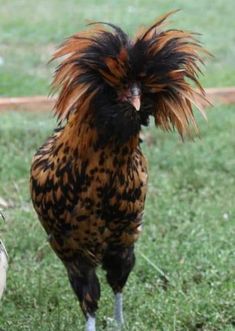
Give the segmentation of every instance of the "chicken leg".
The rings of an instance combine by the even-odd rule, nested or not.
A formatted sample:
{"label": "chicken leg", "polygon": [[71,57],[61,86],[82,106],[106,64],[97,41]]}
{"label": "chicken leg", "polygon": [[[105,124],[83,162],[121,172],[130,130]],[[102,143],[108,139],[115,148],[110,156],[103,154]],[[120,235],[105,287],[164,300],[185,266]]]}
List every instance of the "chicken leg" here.
{"label": "chicken leg", "polygon": [[135,261],[134,248],[133,246],[126,248],[120,247],[110,248],[104,258],[103,264],[103,268],[107,271],[107,280],[113,291],[115,295],[114,314],[114,318],[120,327],[124,322],[123,313],[123,304],[122,291],[125,285],[129,275],[134,266]]}

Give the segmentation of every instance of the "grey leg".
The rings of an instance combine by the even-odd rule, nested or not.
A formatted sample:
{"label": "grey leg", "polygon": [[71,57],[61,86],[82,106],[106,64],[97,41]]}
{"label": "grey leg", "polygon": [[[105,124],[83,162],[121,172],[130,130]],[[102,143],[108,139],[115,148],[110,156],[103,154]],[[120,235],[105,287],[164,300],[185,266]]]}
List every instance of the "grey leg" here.
{"label": "grey leg", "polygon": [[95,322],[96,322],[95,317],[92,316],[88,314],[87,316],[86,327],[85,331],[96,331]]}
{"label": "grey leg", "polygon": [[108,251],[104,258],[103,263],[103,267],[107,272],[107,280],[113,291],[115,296],[114,317],[120,327],[124,322],[123,313],[123,308],[122,291],[125,285],[129,275],[134,266],[135,259],[134,252],[134,246],[128,247],[122,247],[111,247]]}
{"label": "grey leg", "polygon": [[123,300],[122,293],[116,293],[115,296],[115,300],[114,313],[114,317],[116,321],[119,325],[122,325],[124,323],[123,312]]}

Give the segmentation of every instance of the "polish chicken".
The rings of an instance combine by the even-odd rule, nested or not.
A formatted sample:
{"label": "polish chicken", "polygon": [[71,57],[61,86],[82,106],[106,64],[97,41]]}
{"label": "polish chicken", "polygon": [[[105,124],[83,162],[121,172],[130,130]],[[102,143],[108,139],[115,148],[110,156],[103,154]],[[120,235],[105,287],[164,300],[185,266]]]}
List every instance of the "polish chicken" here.
{"label": "polish chicken", "polygon": [[134,246],[141,232],[148,177],[146,160],[141,150],[140,130],[142,126],[148,126],[150,116],[154,118],[156,126],[168,131],[175,128],[183,138],[190,127],[197,128],[193,113],[192,106],[196,106],[204,115],[203,107],[206,101],[205,93],[198,80],[199,67],[205,52],[194,34],[174,29],[164,29],[166,19],[172,13],[168,13],[149,28],[141,31],[132,39],[118,27],[112,24],[99,22],[90,24],[87,30],[70,37],[54,54],[53,60],[62,58],[55,74],[53,85],[55,90],[59,91],[59,96],[55,106],[55,113],[58,118],[58,126],[34,156],[31,171],[31,193],[33,204],[42,225],[47,233],[50,245],[67,269],[68,277],[86,319],[86,331],[95,331],[95,316],[100,296],[100,287],[96,272],[97,265],[101,265],[107,276],[107,281],[115,295],[115,319],[119,324],[123,324],[122,301],[122,294],[124,286],[135,263]]}

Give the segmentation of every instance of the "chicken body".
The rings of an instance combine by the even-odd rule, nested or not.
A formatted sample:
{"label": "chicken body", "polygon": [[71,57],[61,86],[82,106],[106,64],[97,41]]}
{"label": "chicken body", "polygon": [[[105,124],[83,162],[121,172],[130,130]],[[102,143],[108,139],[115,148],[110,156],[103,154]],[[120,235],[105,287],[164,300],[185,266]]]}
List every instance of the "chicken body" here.
{"label": "chicken body", "polygon": [[71,284],[80,301],[84,314],[94,315],[99,297],[99,283],[94,271],[98,264],[102,264],[107,273],[107,279],[115,293],[120,293],[134,264],[134,244],[138,237],[141,230],[141,225],[147,186],[147,171],[146,160],[142,154],[137,140],[134,148],[127,144],[121,146],[109,145],[101,149],[96,149],[94,143],[87,147],[85,155],[79,158],[79,146],[78,141],[70,139],[71,132],[76,129],[76,124],[72,127],[69,122],[65,127],[57,131],[39,150],[34,158],[32,166],[31,189],[33,202],[40,220],[48,235],[49,241],[53,249],[66,266]]}

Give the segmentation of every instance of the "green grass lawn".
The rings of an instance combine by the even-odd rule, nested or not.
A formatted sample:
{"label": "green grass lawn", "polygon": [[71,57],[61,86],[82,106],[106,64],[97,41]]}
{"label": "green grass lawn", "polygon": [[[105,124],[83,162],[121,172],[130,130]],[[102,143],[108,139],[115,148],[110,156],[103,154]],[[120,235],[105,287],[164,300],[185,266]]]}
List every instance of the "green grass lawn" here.
{"label": "green grass lawn", "polygon": [[[143,148],[149,161],[150,179],[143,234],[136,247],[137,263],[125,289],[125,331],[235,331],[235,325],[235,199],[235,145],[234,138],[235,116],[234,106],[220,106],[208,111],[208,123],[199,118],[200,138],[182,143],[176,134],[167,134],[153,128],[145,130]],[[132,33],[139,25],[151,23],[158,15],[175,8],[183,8],[182,12],[175,15],[174,20],[176,26],[203,33],[202,39],[205,45],[215,56],[207,66],[203,82],[207,86],[224,86],[235,85],[235,45],[234,0],[186,1],[181,0],[160,2],[151,0],[115,1],[80,1],[70,0],[32,1],[0,0],[1,8],[0,17],[0,56],[3,60],[0,69],[0,95],[10,96],[48,94],[53,68],[46,65],[56,45],[66,37],[84,26],[86,19],[104,20],[117,23]],[[7,292],[0,304],[0,331],[83,331],[84,321],[79,306],[70,288],[64,268],[49,247],[44,233],[31,206],[28,186],[30,162],[33,154],[51,132],[56,123],[51,115],[8,112],[0,115],[0,195],[8,204],[8,208],[1,208],[7,222],[0,221],[0,236],[7,246],[10,258]],[[112,294],[105,281],[103,273],[99,270],[102,286],[102,294],[97,324],[98,331],[111,330]],[[166,274],[168,281],[162,275],[162,271]]]}
{"label": "green grass lawn", "polygon": [[[234,200],[235,192],[235,179],[234,174],[235,158],[234,131],[235,113],[233,107],[221,107],[210,112],[208,124],[199,119],[201,130],[201,139],[183,144],[175,134],[168,134],[152,129],[145,131],[145,141],[143,148],[149,160],[150,176],[149,190],[146,208],[144,232],[137,246],[137,263],[126,288],[125,299],[126,330],[139,331],[178,330],[235,331],[234,288],[235,271],[234,266],[235,230],[234,226],[235,208]],[[28,177],[30,161],[35,150],[51,131],[55,121],[44,115],[32,115],[14,112],[1,115],[0,176],[1,185],[0,194],[11,206],[4,211],[6,223],[1,222],[1,236],[9,249],[10,261],[8,287],[4,298],[0,305],[0,327],[5,331],[27,330],[44,331],[69,330],[83,330],[83,318],[78,305],[70,288],[64,268],[49,247],[44,233],[31,206],[28,191]],[[101,272],[102,284],[102,295],[98,317],[98,330],[107,330],[106,326],[112,313],[112,295]],[[169,279],[168,283],[157,270],[159,268],[164,271]]]}

